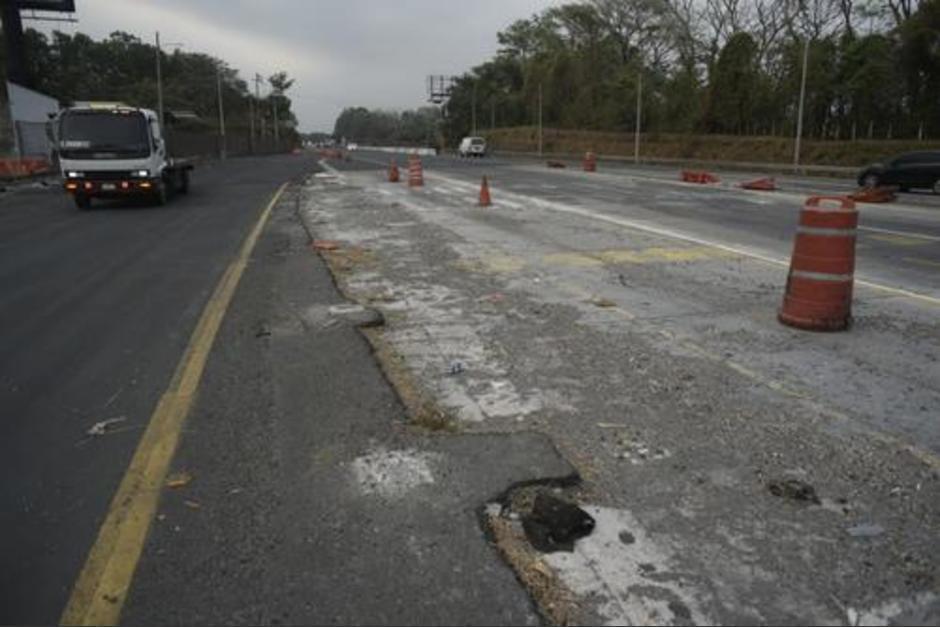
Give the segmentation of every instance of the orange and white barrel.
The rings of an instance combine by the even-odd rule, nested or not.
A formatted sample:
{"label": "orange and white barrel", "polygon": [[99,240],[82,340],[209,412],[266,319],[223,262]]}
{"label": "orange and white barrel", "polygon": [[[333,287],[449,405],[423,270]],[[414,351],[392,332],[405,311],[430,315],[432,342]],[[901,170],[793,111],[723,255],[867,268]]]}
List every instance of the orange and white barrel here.
{"label": "orange and white barrel", "polygon": [[858,220],[858,212],[853,201],[844,197],[819,196],[809,198],[801,212],[783,303],[778,315],[780,322],[797,328],[821,331],[845,330],[850,324],[854,278],[856,235]]}
{"label": "orange and white barrel", "polygon": [[423,186],[423,170],[420,158],[416,155],[410,155],[408,166],[409,176],[408,183],[410,187],[418,187]]}

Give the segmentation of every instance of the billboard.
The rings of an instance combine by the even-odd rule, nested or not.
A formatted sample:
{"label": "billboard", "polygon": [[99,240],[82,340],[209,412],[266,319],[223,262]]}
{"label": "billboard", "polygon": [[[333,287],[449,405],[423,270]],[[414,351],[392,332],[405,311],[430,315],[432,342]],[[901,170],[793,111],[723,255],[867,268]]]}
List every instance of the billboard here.
{"label": "billboard", "polygon": [[57,12],[75,12],[75,0],[14,0],[20,9],[30,9]]}

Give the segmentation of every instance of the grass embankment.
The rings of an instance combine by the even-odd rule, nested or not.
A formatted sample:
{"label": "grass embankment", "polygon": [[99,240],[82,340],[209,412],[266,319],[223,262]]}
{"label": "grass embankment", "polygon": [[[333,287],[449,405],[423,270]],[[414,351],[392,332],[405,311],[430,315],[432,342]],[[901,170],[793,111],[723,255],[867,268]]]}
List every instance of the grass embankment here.
{"label": "grass embankment", "polygon": [[[765,136],[756,137],[716,135],[645,134],[641,138],[641,157],[645,159],[678,159],[694,161],[710,161],[787,164],[793,162],[793,138]],[[892,155],[917,150],[940,150],[940,141],[894,140],[866,140],[803,140],[801,151],[801,164],[806,165],[833,166],[860,166],[884,160]],[[628,133],[551,129],[544,129],[543,148],[545,153],[576,154],[592,151],[600,155],[632,157],[634,153],[634,134]],[[533,127],[516,127],[491,130],[484,133],[491,147],[497,150],[532,152],[537,150],[537,129]]]}

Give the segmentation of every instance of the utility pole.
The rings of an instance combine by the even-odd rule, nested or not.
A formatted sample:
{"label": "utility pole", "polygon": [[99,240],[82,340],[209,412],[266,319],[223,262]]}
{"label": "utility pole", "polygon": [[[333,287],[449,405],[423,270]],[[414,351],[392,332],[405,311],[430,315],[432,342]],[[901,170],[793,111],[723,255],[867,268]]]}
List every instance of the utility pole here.
{"label": "utility pole", "polygon": [[471,135],[476,136],[477,132],[476,103],[477,86],[477,82],[475,79],[473,83],[472,94],[472,130]]}
{"label": "utility pole", "polygon": [[162,133],[165,128],[164,123],[164,110],[162,85],[161,62],[161,57],[160,34],[158,30],[155,35],[156,51],[156,71],[157,93],[158,118]]}
{"label": "utility pole", "polygon": [[638,72],[638,84],[636,110],[636,122],[634,148],[634,162],[639,164],[640,144],[642,102],[642,90],[643,84],[642,67]]}
{"label": "utility pole", "polygon": [[255,152],[255,110],[254,99],[249,92],[248,100],[249,106],[250,134],[250,150],[252,154]]}
{"label": "utility pole", "polygon": [[491,100],[491,115],[490,126],[491,130],[495,129],[496,125],[496,105],[495,100]]}
{"label": "utility pole", "polygon": [[794,170],[799,166],[801,141],[803,130],[803,117],[806,85],[809,49],[810,40],[808,35],[804,44],[802,66],[802,74],[798,110],[797,127],[794,151]]}
{"label": "utility pole", "polygon": [[542,84],[540,81],[538,89],[538,154],[541,158],[543,151],[543,101]]}
{"label": "utility pole", "polygon": [[11,82],[30,88],[34,86],[27,71],[26,52],[23,40],[22,20],[18,3],[9,0],[5,0],[0,3],[0,14],[5,42],[7,80]]}
{"label": "utility pole", "polygon": [[217,66],[217,83],[218,105],[219,120],[220,140],[220,158],[224,160],[227,156],[226,136],[224,110],[222,84],[222,71],[221,62]]}

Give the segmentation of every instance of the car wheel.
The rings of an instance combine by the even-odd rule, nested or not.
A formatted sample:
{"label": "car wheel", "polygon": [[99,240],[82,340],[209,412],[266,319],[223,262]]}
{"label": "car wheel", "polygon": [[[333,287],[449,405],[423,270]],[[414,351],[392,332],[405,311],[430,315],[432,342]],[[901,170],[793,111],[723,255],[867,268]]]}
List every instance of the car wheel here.
{"label": "car wheel", "polygon": [[878,187],[880,182],[880,178],[875,174],[867,174],[863,179],[863,187],[872,188]]}
{"label": "car wheel", "polygon": [[91,198],[84,195],[78,194],[74,196],[74,201],[77,208],[81,210],[87,210],[91,208]]}
{"label": "car wheel", "polygon": [[940,195],[940,179],[939,179],[934,182],[932,189],[934,194]]}

